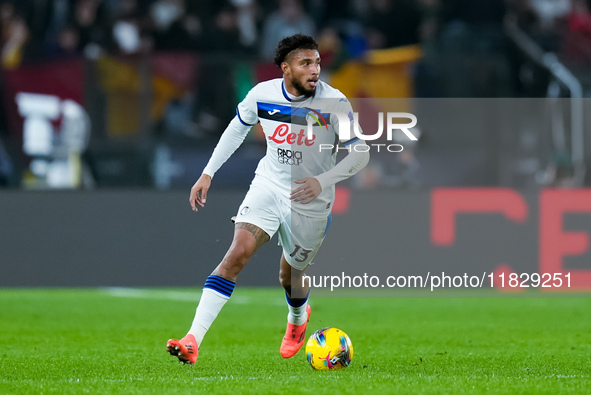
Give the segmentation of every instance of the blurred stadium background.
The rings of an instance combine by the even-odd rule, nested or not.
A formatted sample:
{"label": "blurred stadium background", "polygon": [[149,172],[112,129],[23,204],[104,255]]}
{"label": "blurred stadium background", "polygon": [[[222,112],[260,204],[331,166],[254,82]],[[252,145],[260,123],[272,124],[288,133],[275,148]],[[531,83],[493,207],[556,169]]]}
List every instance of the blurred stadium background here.
{"label": "blurred stadium background", "polygon": [[[474,243],[458,244],[449,261],[468,261],[489,255],[485,248],[507,252],[484,265],[487,270],[514,268],[520,271],[579,269],[579,288],[591,288],[588,244],[552,236],[568,230],[590,231],[591,193],[581,188],[590,186],[591,132],[589,114],[591,87],[591,0],[227,0],[221,1],[189,0],[0,0],[0,285],[199,285],[227,247],[232,231],[229,220],[245,192],[265,145],[256,126],[243,146],[216,176],[209,206],[196,217],[188,210],[187,195],[239,102],[255,83],[281,75],[269,59],[279,38],[299,32],[315,35],[320,44],[324,79],[353,99],[401,98],[419,112],[420,140],[398,155],[375,154],[366,170],[340,186],[337,214],[357,225],[357,218],[379,218],[391,198],[397,202],[392,214],[394,229],[420,218],[413,226],[415,237],[404,242],[408,229],[401,229],[392,240],[412,246],[406,258],[435,262],[452,243],[431,236],[440,225],[433,211],[438,190],[453,188],[461,202],[466,190],[491,195],[493,203],[466,212],[503,213],[512,220],[491,225],[485,221],[461,222],[463,235],[481,235]],[[244,285],[275,285],[277,252],[268,246],[255,259],[274,268],[267,276],[255,268],[242,275]],[[460,122],[453,112],[464,108],[476,102],[475,121]],[[440,127],[428,117],[436,109],[439,113],[453,118],[452,126]],[[551,186],[565,190],[556,199],[570,203],[552,212],[555,195],[544,195]],[[196,274],[182,278],[163,278],[163,271],[185,271],[194,266]],[[505,237],[513,226],[519,226],[509,246],[487,242]],[[345,254],[327,240],[326,260]],[[523,110],[508,121],[502,111],[522,106]],[[406,210],[407,220],[395,220],[398,213]],[[572,213],[555,221],[555,213]],[[517,220],[506,212],[522,212]],[[506,191],[516,199],[502,200]],[[375,201],[371,211],[363,201]]]}

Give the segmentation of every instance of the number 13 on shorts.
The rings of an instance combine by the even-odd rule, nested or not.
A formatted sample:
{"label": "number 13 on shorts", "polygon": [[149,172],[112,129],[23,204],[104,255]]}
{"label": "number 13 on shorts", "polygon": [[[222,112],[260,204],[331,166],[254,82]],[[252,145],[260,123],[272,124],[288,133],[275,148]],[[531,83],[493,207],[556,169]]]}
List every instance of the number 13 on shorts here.
{"label": "number 13 on shorts", "polygon": [[308,258],[309,253],[313,251],[314,250],[305,249],[298,245],[295,245],[295,247],[293,251],[290,255],[290,257],[294,258],[295,261],[301,263],[305,262]]}

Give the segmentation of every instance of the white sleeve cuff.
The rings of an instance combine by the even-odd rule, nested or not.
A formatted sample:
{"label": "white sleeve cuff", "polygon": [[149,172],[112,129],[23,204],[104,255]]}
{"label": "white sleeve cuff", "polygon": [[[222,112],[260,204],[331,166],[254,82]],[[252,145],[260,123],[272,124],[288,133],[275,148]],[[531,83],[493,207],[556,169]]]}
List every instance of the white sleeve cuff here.
{"label": "white sleeve cuff", "polygon": [[367,145],[363,140],[359,140],[350,145],[350,150],[346,157],[344,158],[331,169],[330,170],[315,177],[319,182],[322,190],[354,175],[366,166],[370,157],[369,150],[362,149],[356,150],[352,147],[359,145]]}

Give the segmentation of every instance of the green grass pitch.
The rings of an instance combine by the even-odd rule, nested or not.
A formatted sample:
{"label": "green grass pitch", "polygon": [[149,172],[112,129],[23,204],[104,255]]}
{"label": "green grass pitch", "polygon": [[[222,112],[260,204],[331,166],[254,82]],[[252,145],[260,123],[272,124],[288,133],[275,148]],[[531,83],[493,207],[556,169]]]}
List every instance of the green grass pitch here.
{"label": "green grass pitch", "polygon": [[164,350],[167,338],[182,336],[190,325],[199,292],[182,289],[0,289],[0,394],[155,393],[250,393],[254,394],[392,393],[456,394],[469,393],[565,393],[582,394],[591,392],[591,298],[419,298],[345,299],[313,298],[308,335],[314,330],[326,326],[337,326],[348,333],[355,347],[352,365],[344,371],[314,371],[308,366],[303,349],[293,359],[285,360],[279,356],[279,345],[284,331],[287,311],[282,290],[239,287],[210,330],[201,348],[198,363],[192,367],[179,363]]}

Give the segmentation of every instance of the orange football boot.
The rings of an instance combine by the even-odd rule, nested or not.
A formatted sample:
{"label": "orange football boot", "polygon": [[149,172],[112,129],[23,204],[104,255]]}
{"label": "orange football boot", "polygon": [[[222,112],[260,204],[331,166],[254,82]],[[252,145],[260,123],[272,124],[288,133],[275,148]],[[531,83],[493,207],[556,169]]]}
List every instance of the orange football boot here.
{"label": "orange football boot", "polygon": [[296,325],[288,323],[285,335],[282,341],[280,349],[281,356],[284,358],[289,358],[295,355],[302,347],[304,343],[307,325],[310,318],[311,309],[309,305],[307,305],[306,312],[308,317],[305,323],[300,325]]}
{"label": "orange football boot", "polygon": [[174,339],[170,339],[167,343],[166,347],[168,352],[173,356],[177,357],[181,363],[188,363],[191,365],[195,365],[198,355],[198,347],[194,335],[188,334],[180,340]]}

